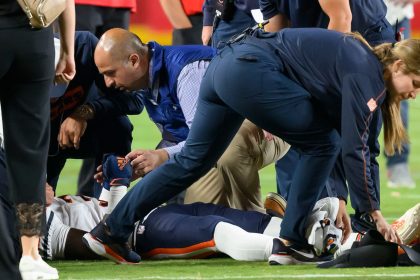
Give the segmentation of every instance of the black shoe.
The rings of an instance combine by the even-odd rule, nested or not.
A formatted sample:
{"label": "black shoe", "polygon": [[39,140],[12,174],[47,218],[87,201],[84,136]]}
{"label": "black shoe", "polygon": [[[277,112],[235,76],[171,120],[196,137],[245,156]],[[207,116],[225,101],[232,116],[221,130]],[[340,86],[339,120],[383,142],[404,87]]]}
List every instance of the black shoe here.
{"label": "black shoe", "polygon": [[286,246],[279,238],[273,238],[273,246],[272,253],[268,260],[270,265],[280,265],[309,264],[319,264],[333,259],[333,255],[330,255],[321,257],[317,256],[311,246],[304,248],[293,244]]}
{"label": "black shoe", "polygon": [[100,222],[91,232],[87,233],[83,236],[83,240],[84,244],[88,247],[95,253],[99,255],[109,259],[117,263],[124,264],[134,264],[139,263],[141,259],[139,255],[132,250],[127,243],[119,243],[113,240],[110,233],[108,226],[104,222]]}
{"label": "black shoe", "polygon": [[355,213],[354,215],[352,214],[350,215],[351,221],[352,230],[359,233],[364,234],[370,230],[376,230],[376,225],[372,216],[368,213]]}

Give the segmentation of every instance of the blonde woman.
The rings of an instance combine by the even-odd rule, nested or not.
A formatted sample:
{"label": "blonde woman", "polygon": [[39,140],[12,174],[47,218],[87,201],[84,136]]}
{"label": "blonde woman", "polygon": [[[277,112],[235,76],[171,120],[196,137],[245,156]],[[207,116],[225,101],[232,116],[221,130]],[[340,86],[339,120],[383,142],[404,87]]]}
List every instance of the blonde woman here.
{"label": "blonde woman", "polygon": [[[333,31],[312,28],[308,29],[286,29],[276,33],[257,32],[230,43],[213,58],[202,81],[197,112],[184,148],[167,162],[147,175],[120,202],[109,217],[86,236],[93,250],[99,252],[107,245],[113,246],[114,253],[122,257],[119,262],[134,260],[132,251],[127,250],[124,244],[131,232],[134,222],[141,219],[152,209],[189,185],[212,167],[224,151],[245,118],[267,131],[282,138],[297,149],[301,154],[292,183],[288,199],[288,205],[280,234],[283,243],[271,258],[280,264],[324,261],[314,254],[305,237],[305,221],[318,198],[336,161],[338,154],[342,154],[345,172],[352,198],[353,207],[372,216],[378,230],[388,240],[400,242],[399,237],[381,215],[379,197],[379,169],[375,158],[379,152],[374,146],[379,134],[382,111],[385,127],[385,149],[391,153],[394,147],[400,148],[406,137],[399,113],[399,102],[404,99],[414,98],[420,86],[420,41],[409,40],[398,43],[381,45],[373,49],[353,36]],[[130,57],[130,62],[111,65],[101,65],[106,69],[112,69],[113,77],[118,77],[122,72],[126,78],[143,66],[143,62],[132,59],[142,55],[128,52],[125,57]],[[342,213],[335,223],[343,229],[345,238],[350,232],[349,223],[341,221],[346,215]]]}

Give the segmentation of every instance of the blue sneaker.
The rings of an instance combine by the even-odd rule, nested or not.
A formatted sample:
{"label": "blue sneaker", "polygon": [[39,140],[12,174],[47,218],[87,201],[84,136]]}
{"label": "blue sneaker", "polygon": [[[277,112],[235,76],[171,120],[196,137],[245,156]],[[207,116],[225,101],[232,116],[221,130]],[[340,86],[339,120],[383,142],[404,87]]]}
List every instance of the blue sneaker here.
{"label": "blue sneaker", "polygon": [[132,173],[132,168],[130,163],[123,157],[119,157],[112,154],[105,154],[103,158],[102,164],[103,174],[103,188],[109,190],[111,186],[119,186],[123,185],[127,187],[129,186]]}
{"label": "blue sneaker", "polygon": [[84,244],[88,247],[95,253],[99,255],[109,259],[117,263],[122,264],[136,264],[141,261],[141,257],[135,252],[131,249],[127,242],[123,243],[119,243],[112,239],[110,231],[108,227],[104,222],[100,222],[91,232],[87,233],[83,236],[83,240]]}

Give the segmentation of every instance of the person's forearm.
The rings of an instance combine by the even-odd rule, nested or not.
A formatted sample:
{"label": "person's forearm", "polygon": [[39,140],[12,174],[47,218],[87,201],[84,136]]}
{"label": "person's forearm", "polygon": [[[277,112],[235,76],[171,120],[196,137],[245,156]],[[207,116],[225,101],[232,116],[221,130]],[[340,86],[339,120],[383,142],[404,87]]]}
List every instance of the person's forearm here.
{"label": "person's forearm", "polygon": [[324,13],[329,17],[329,22],[328,29],[334,30],[342,32],[350,32],[351,30],[352,14],[349,2],[349,0],[318,0],[321,8]]}
{"label": "person's forearm", "polygon": [[341,17],[337,17],[333,18],[330,18],[330,21],[328,27],[329,30],[333,30],[343,32],[350,32],[351,30],[351,16],[350,18],[346,17],[340,18]]}
{"label": "person's forearm", "polygon": [[69,56],[74,56],[74,49],[75,27],[75,7],[74,0],[67,0],[67,4],[66,8],[60,16],[59,19],[60,32],[61,48],[64,53]]}
{"label": "person's forearm", "polygon": [[179,0],[160,0],[161,5],[167,17],[171,24],[172,24],[173,28],[178,29],[188,28],[192,27],[191,23],[189,19],[185,13],[181,3]]}
{"label": "person's forearm", "polygon": [[264,26],[264,30],[268,32],[276,32],[280,30],[289,26],[289,22],[286,16],[285,16],[281,14],[277,14],[269,19],[269,23],[268,24]]}

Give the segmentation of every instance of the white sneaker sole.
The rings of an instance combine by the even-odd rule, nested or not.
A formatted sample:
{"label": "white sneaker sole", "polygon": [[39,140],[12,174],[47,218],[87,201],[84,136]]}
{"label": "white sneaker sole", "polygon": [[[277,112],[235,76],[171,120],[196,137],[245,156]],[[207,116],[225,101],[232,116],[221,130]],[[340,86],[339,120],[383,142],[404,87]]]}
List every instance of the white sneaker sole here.
{"label": "white sneaker sole", "polygon": [[28,271],[29,272],[21,272],[21,276],[23,280],[54,280],[59,279],[59,275],[57,274],[50,274],[48,273]]}
{"label": "white sneaker sole", "polygon": [[297,264],[298,261],[288,255],[283,255],[273,254],[269,256],[268,263],[271,265],[293,265]]}
{"label": "white sneaker sole", "polygon": [[410,189],[415,189],[416,185],[414,184],[398,184],[391,181],[388,181],[387,183],[387,187],[393,189],[405,188]]}
{"label": "white sneaker sole", "polygon": [[83,239],[88,247],[95,253],[112,261],[119,264],[138,264],[136,263],[128,262],[124,259],[117,255],[112,249],[98,241],[89,233],[85,233],[87,234],[84,234]]}
{"label": "white sneaker sole", "polygon": [[328,261],[307,261],[309,262],[300,261],[296,259],[289,255],[271,254],[267,262],[271,265],[296,265],[315,264],[321,264],[326,262]]}

